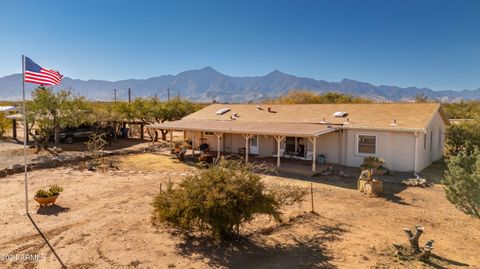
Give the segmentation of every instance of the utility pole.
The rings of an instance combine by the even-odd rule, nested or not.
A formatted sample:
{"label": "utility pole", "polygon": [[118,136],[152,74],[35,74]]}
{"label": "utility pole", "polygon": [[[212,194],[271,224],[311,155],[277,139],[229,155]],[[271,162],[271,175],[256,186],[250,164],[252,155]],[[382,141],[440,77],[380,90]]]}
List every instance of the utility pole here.
{"label": "utility pole", "polygon": [[128,88],[128,100],[129,104],[131,101],[131,90],[132,89]]}
{"label": "utility pole", "polygon": [[157,94],[155,92],[154,96],[154,100],[157,101],[158,99],[157,98]]}
{"label": "utility pole", "polygon": [[118,90],[114,89],[114,101],[116,104],[117,100],[117,91]]}
{"label": "utility pole", "polygon": [[167,88],[167,101],[170,101],[170,90],[171,89]]}

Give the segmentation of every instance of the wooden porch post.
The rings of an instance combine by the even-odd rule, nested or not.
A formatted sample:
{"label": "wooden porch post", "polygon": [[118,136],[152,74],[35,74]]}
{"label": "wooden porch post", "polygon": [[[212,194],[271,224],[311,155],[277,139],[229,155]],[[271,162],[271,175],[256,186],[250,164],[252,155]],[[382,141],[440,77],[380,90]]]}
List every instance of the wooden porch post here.
{"label": "wooden porch post", "polygon": [[[153,134],[151,137],[152,146],[152,150],[154,150],[155,146],[155,137]],[[151,133],[152,131],[153,130],[154,133],[156,130],[157,129],[150,129],[147,127],[147,130],[148,128]]]}
{"label": "wooden porch post", "polygon": [[191,131],[192,135],[192,155],[194,158],[195,154],[195,148],[194,150],[195,146],[195,131],[193,131],[195,130]]}
{"label": "wooden porch post", "polygon": [[220,156],[220,142],[221,138],[223,135],[223,133],[217,132],[215,132],[215,136],[217,137],[217,158],[221,157]]}
{"label": "wooden porch post", "polygon": [[170,153],[173,153],[173,130],[169,130],[170,136]]}
{"label": "wooden porch post", "polygon": [[316,170],[316,154],[317,156],[316,149],[316,139],[315,135],[312,139],[311,137],[308,138],[313,145],[313,149],[312,164],[312,172],[315,172]]}
{"label": "wooden porch post", "polygon": [[245,153],[245,162],[246,162],[250,161],[248,160],[249,154],[249,141],[252,136],[251,134],[242,134],[245,139],[245,144],[246,148]]}
{"label": "wooden porch post", "polygon": [[140,140],[142,140],[143,142],[144,138],[144,124],[142,124],[144,123],[140,124]]}
{"label": "wooden porch post", "polygon": [[276,138],[277,144],[277,167],[280,167],[281,163],[280,160],[280,145],[281,141],[286,137],[284,136],[274,136],[275,140]]}

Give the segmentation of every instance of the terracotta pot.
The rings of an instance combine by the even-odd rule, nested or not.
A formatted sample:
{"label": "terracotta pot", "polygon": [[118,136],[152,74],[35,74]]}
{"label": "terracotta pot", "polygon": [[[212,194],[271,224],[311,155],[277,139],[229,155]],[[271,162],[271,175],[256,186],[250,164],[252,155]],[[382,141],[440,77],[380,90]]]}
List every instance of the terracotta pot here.
{"label": "terracotta pot", "polygon": [[59,193],[58,195],[49,197],[47,198],[38,197],[34,197],[34,200],[39,203],[40,206],[46,206],[50,204],[54,205],[56,201],[59,196]]}

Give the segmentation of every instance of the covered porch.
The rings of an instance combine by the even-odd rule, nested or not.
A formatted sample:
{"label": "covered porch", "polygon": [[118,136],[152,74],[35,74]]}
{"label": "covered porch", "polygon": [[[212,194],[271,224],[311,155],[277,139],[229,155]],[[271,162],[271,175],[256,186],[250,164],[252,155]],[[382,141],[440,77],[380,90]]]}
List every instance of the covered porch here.
{"label": "covered porch", "polygon": [[233,121],[193,121],[182,120],[146,126],[146,128],[168,130],[170,134],[170,150],[175,149],[172,135],[173,131],[184,131],[184,140],[189,141],[192,149],[187,152],[192,156],[196,156],[200,149],[206,148],[204,144],[211,145],[210,153],[217,157],[224,155],[237,155],[247,162],[252,161],[272,164],[280,171],[288,171],[296,173],[308,171],[310,175],[323,170],[319,162],[321,157],[317,144],[317,139],[321,136],[335,131],[338,129],[326,124],[292,123],[245,122]]}

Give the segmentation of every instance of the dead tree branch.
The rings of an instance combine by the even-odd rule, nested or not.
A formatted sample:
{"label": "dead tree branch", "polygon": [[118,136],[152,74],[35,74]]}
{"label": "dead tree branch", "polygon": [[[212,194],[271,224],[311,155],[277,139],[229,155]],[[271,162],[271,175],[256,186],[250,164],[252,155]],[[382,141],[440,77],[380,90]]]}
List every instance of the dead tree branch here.
{"label": "dead tree branch", "polygon": [[414,254],[416,254],[420,253],[419,240],[420,237],[424,230],[424,228],[420,226],[417,226],[415,227],[416,231],[414,235],[411,230],[408,228],[404,228],[403,230],[407,235],[412,249]]}

